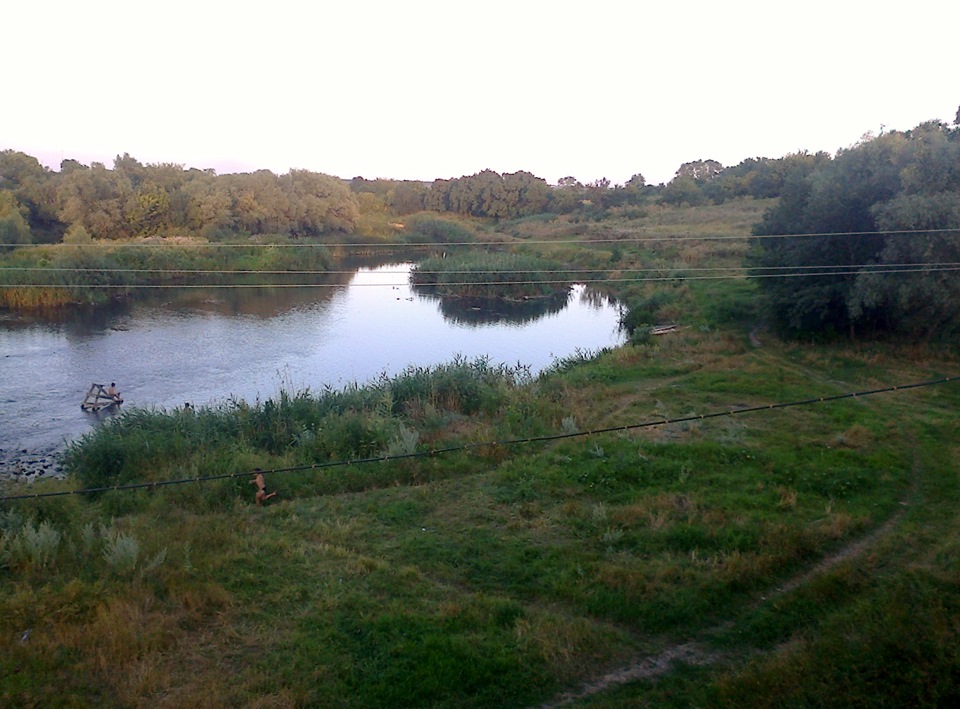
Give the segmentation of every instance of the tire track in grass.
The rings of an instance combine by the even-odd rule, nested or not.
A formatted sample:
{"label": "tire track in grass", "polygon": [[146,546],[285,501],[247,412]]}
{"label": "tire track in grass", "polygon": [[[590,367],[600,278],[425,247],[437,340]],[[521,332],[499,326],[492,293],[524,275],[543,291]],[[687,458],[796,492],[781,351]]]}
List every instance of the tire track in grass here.
{"label": "tire track in grass", "polygon": [[[547,703],[540,705],[540,709],[550,709],[567,705],[599,694],[610,689],[635,681],[655,679],[672,671],[677,664],[692,666],[704,666],[718,663],[728,658],[735,657],[733,653],[710,650],[705,643],[697,640],[690,640],[671,645],[656,654],[638,658],[626,666],[612,671],[574,690],[566,692]],[[901,510],[873,531],[821,560],[813,567],[789,579],[770,593],[760,596],[746,608],[746,612],[752,611],[811,582],[815,578],[827,572],[839,563],[862,556],[870,548],[892,533],[905,514],[905,510]],[[726,631],[733,625],[733,621],[726,621],[702,632],[702,636],[706,637]]]}
{"label": "tire track in grass", "polygon": [[[725,660],[742,657],[744,653],[712,651],[704,641],[691,639],[684,642],[671,644],[656,654],[636,658],[629,665],[610,671],[599,678],[583,684],[577,689],[568,691],[541,705],[538,709],[551,709],[568,705],[600,694],[608,690],[637,680],[653,680],[668,674],[678,665],[705,666],[717,664]],[[810,568],[795,575],[775,587],[773,591],[758,595],[740,614],[755,611],[762,606],[798,589],[831,570],[840,563],[863,556],[870,549],[891,535],[903,519],[917,495],[919,475],[923,473],[917,456],[913,455],[912,484],[907,498],[900,501],[901,509],[880,525],[864,535],[823,558]],[[733,619],[702,631],[699,636],[706,638],[728,630],[735,624]],[[905,438],[915,450],[917,441],[907,433]]]}

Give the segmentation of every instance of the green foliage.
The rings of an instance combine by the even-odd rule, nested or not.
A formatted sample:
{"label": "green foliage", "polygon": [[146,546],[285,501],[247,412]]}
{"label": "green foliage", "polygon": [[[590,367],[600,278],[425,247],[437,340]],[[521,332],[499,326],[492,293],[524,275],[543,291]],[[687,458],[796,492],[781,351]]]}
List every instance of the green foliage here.
{"label": "green foliage", "polygon": [[[166,234],[185,230],[209,236],[224,233],[275,234],[308,237],[353,231],[359,216],[358,202],[347,186],[336,178],[303,170],[292,170],[281,177],[265,170],[249,174],[216,175],[213,171],[185,170],[180,165],[166,164],[144,165],[127,154],[117,157],[112,170],[97,162],[87,167],[75,161],[65,161],[65,169],[53,174],[24,154],[0,152],[0,195],[11,195],[23,205],[28,227],[59,236],[69,227],[79,226],[96,239],[124,239]],[[0,233],[12,241],[11,228],[0,208]]]}
{"label": "green foliage", "polygon": [[23,215],[20,206],[12,192],[0,191],[0,250],[8,250],[9,247],[3,245],[18,244],[26,244],[31,242],[31,233],[30,228]]}
{"label": "green foliage", "polygon": [[523,171],[501,175],[491,170],[485,170],[474,175],[448,180],[435,180],[425,196],[424,205],[426,209],[441,212],[452,212],[466,216],[506,219],[541,213],[545,211],[550,199],[550,189],[545,180]]}
{"label": "green foliage", "polygon": [[132,572],[136,566],[140,552],[140,545],[134,536],[117,531],[114,531],[106,537],[103,552],[103,557],[107,564],[117,572],[122,574]]}
{"label": "green foliage", "polygon": [[92,242],[92,237],[81,224],[73,224],[66,231],[63,238],[63,243],[76,245],[89,244]]}
{"label": "green foliage", "polygon": [[[251,276],[229,272],[247,270],[326,270],[331,262],[330,252],[322,245],[293,243],[278,236],[269,243],[236,243],[237,248],[220,248],[200,240],[140,241],[123,243],[92,241],[83,225],[73,225],[67,230],[63,244],[38,246],[29,250],[19,249],[0,255],[0,285],[18,286],[0,288],[0,305],[21,309],[95,303],[111,298],[128,296],[134,286],[154,284],[181,284],[189,271],[206,271],[201,275],[194,274],[192,281],[197,286],[203,278],[211,285],[216,285],[229,278],[231,282],[250,282]],[[31,288],[36,282],[47,287]]]}
{"label": "green foliage", "polygon": [[[754,233],[759,236],[788,235],[781,238],[757,239],[748,263],[756,268],[761,292],[775,324],[784,332],[806,335],[891,332],[947,337],[960,323],[960,306],[956,306],[950,274],[936,274],[926,265],[956,261],[955,238],[942,238],[933,230],[960,229],[960,167],[960,132],[933,121],[906,133],[894,132],[869,140],[841,153],[805,177],[787,182],[781,202],[763,216]],[[917,274],[877,274],[876,268],[886,266],[916,270]]]}
{"label": "green foliage", "polygon": [[444,244],[449,243],[468,243],[476,240],[476,235],[474,231],[463,224],[454,221],[421,215],[407,220],[404,237],[410,243]]}
{"label": "green foliage", "polygon": [[501,298],[516,299],[564,296],[572,284],[572,278],[559,263],[545,258],[520,254],[470,251],[441,258],[434,257],[423,260],[411,271],[411,281],[415,286],[428,287],[437,295],[475,298]]}
{"label": "green foliage", "polygon": [[[253,468],[258,457],[291,456],[300,463],[315,463],[381,456],[385,451],[415,448],[421,431],[458,417],[480,414],[491,416],[507,406],[521,381],[522,373],[505,366],[494,366],[484,359],[469,361],[459,358],[450,363],[431,367],[410,367],[394,377],[385,376],[365,386],[325,391],[316,395],[307,390],[292,394],[282,391],[278,398],[252,404],[240,401],[194,411],[126,409],[69,446],[64,455],[64,465],[85,487],[96,488],[156,480],[168,466],[191,470],[196,477]],[[206,495],[215,506],[234,497],[237,490],[223,487]]]}
{"label": "green foliage", "polygon": [[[956,369],[957,354],[946,347],[780,345],[771,337],[762,348],[743,348],[743,325],[752,323],[752,284],[740,282],[679,287],[657,304],[655,290],[629,292],[638,309],[709,321],[711,329],[689,328],[650,347],[576,353],[537,378],[481,360],[415,369],[362,386],[191,411],[125,411],[67,452],[73,473],[108,484],[268,469],[268,487],[281,495],[258,509],[248,477],[143,490],[3,503],[0,518],[0,695],[5,705],[139,705],[158,700],[226,706],[527,706],[560,704],[581,687],[597,693],[579,703],[594,706],[749,706],[840,704],[948,705],[957,693],[960,566],[955,445],[960,397],[955,384],[785,409],[619,431],[626,424],[753,406],[936,377]],[[515,446],[476,446],[463,453],[298,471],[286,466],[498,440],[517,434],[586,432],[603,426],[617,432]],[[675,232],[716,234],[718,212],[748,210],[733,203],[699,211],[651,205],[649,214]],[[899,202],[873,216],[952,214],[949,198]],[[586,235],[622,228],[618,216],[601,224],[580,222]],[[617,687],[640,668],[662,673],[657,682],[639,679]],[[668,262],[683,247],[667,244],[653,256]],[[138,165],[120,159],[129,180],[142,179]],[[641,258],[624,242],[623,268]],[[609,262],[605,248],[581,268]],[[166,252],[152,257],[168,264],[181,257]]]}
{"label": "green foliage", "polygon": [[677,297],[675,292],[668,290],[657,290],[646,296],[639,295],[631,297],[625,304],[625,309],[620,318],[621,325],[631,337],[635,332],[660,322],[659,313],[662,307],[675,301]]}
{"label": "green foliage", "polygon": [[61,535],[49,521],[42,521],[38,524],[27,522],[11,540],[9,553],[13,563],[28,564],[37,569],[45,569],[53,563],[60,547]]}
{"label": "green foliage", "polygon": [[[956,470],[948,441],[956,437],[958,394],[948,387],[893,395],[527,445],[472,448],[469,453],[296,472],[268,471],[268,487],[281,495],[257,509],[248,480],[113,493],[101,498],[52,498],[46,508],[5,506],[0,512],[0,662],[5,700],[17,705],[104,702],[135,706],[174,689],[179,699],[239,707],[255,702],[357,706],[528,706],[559,702],[561,694],[680,647],[713,666],[697,671],[665,666],[660,684],[636,682],[603,690],[591,702],[604,707],[647,703],[680,705],[813,703],[826,693],[863,706],[891,694],[883,679],[894,666],[897,702],[942,699],[952,691],[957,601]],[[480,362],[460,362],[322,395],[278,397],[271,405],[139,414],[110,434],[130,443],[138,468],[164,478],[317,459],[339,446],[386,452],[492,440],[509,431],[568,432],[807,394],[818,380],[823,394],[850,390],[897,370],[904,382],[956,364],[946,348],[921,365],[879,344],[869,351],[770,345],[744,353],[736,339],[695,331],[659,343],[655,358],[632,347],[586,356],[517,387],[517,374]],[[10,553],[11,541],[43,524],[60,538],[49,554]],[[863,553],[854,545],[874,529],[885,535]],[[856,555],[829,568],[824,557],[839,550]],[[257,436],[280,452],[274,454],[250,442]],[[54,503],[76,502],[53,515]]]}

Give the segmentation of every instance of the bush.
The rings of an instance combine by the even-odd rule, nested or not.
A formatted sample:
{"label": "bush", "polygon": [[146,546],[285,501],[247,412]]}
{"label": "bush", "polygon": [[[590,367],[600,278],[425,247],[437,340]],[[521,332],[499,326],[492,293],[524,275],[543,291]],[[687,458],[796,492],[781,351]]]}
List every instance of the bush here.
{"label": "bush", "polygon": [[472,230],[457,222],[437,218],[425,217],[417,217],[412,219],[406,229],[405,238],[409,243],[458,243],[474,241],[476,236]]}

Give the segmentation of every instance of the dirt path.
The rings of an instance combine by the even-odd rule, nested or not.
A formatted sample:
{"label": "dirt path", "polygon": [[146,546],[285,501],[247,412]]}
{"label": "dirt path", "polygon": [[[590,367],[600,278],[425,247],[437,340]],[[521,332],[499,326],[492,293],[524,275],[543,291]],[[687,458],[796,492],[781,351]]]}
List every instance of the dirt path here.
{"label": "dirt path", "polygon": [[[677,663],[694,666],[710,665],[725,659],[728,655],[710,650],[705,644],[695,640],[672,645],[655,655],[638,658],[625,667],[610,672],[574,690],[564,693],[548,703],[541,705],[540,709],[547,709],[564,706],[636,680],[653,679],[668,674]],[[868,534],[824,558],[813,567],[789,579],[774,590],[758,597],[746,610],[755,609],[805,585],[843,561],[858,557],[891,533],[904,516],[907,509],[903,509]],[[726,622],[702,632],[702,636],[710,636],[728,629],[733,622]],[[906,507],[910,503],[900,502]]]}

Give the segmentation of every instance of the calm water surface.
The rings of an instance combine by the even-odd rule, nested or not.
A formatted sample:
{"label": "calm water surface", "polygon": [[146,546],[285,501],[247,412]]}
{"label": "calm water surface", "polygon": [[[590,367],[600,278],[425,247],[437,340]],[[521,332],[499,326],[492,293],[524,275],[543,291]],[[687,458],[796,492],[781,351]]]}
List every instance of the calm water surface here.
{"label": "calm water surface", "polygon": [[407,285],[408,264],[363,269],[340,277],[341,282],[326,288],[164,291],[149,299],[71,317],[68,322],[52,323],[12,317],[0,320],[0,449],[44,450],[60,446],[98,424],[97,416],[82,412],[79,405],[91,383],[117,383],[125,401],[124,407],[176,408],[189,401],[195,406],[213,405],[235,398],[251,402],[276,396],[280,389],[295,391],[367,382],[383,373],[394,375],[410,365],[426,366],[450,361],[454,356],[487,357],[493,362],[529,366],[534,373],[577,351],[614,346],[622,342],[616,305],[576,285],[565,304],[530,303],[512,308],[445,302],[417,293]]}

